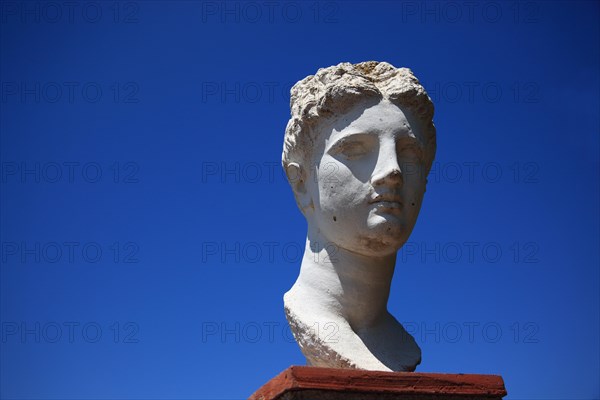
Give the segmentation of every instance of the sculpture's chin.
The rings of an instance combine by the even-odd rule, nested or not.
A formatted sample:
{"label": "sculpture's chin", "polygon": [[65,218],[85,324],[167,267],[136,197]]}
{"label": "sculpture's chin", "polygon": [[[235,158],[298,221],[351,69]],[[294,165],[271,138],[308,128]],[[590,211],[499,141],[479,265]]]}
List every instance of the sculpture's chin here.
{"label": "sculpture's chin", "polygon": [[391,240],[385,240],[381,237],[374,239],[365,237],[361,239],[358,245],[353,247],[355,248],[350,251],[366,256],[373,257],[379,257],[386,256],[394,254],[401,248],[402,244],[395,239],[397,238],[388,238]]}
{"label": "sculpture's chin", "polygon": [[394,254],[403,246],[406,241],[406,234],[403,234],[403,229],[389,229],[378,227],[380,228],[366,229],[362,232],[351,237],[338,238],[332,241],[336,246],[360,255],[371,257],[380,257]]}
{"label": "sculpture's chin", "polygon": [[393,238],[386,240],[380,236],[375,237],[368,235],[361,235],[353,238],[352,241],[344,241],[343,243],[339,243],[338,246],[343,249],[362,256],[371,257],[384,257],[390,255],[395,254],[402,245]]}
{"label": "sculpture's chin", "polygon": [[402,222],[397,221],[375,220],[375,222],[372,217],[369,221],[369,228],[359,236],[357,245],[355,245],[355,252],[372,256],[373,255],[383,256],[395,253],[404,245],[410,233]]}

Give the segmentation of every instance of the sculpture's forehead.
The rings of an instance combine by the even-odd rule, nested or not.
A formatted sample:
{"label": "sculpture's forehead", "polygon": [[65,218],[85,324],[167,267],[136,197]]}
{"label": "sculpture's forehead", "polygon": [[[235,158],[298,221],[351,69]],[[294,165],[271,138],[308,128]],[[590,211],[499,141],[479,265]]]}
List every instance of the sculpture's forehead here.
{"label": "sculpture's forehead", "polygon": [[345,112],[333,118],[324,121],[319,127],[319,142],[321,148],[327,147],[327,144],[336,141],[342,137],[357,133],[363,133],[385,135],[403,135],[416,137],[414,132],[416,129],[411,125],[412,119],[407,111],[402,109],[389,101],[384,99],[377,103],[367,100],[361,101],[351,107]]}

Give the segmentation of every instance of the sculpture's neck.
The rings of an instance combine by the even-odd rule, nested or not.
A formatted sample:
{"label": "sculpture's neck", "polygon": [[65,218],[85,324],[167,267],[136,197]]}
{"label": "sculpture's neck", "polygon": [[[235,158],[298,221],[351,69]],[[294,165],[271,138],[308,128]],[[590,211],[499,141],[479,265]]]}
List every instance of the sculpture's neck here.
{"label": "sculpture's neck", "polygon": [[346,318],[355,332],[371,326],[387,313],[387,304],[396,258],[396,253],[382,257],[373,257],[361,255],[333,245],[322,236],[317,233],[309,232],[300,273],[295,286],[309,296],[310,301],[315,303],[320,308],[325,308]]}

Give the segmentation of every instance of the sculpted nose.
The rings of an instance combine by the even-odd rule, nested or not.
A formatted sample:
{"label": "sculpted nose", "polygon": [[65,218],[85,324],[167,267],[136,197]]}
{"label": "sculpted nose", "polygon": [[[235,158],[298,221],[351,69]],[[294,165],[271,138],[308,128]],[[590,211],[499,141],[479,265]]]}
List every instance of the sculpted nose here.
{"label": "sculpted nose", "polygon": [[403,175],[396,154],[395,149],[390,149],[392,150],[382,152],[379,156],[376,167],[372,175],[371,182],[372,186],[389,185],[401,185],[403,182]]}

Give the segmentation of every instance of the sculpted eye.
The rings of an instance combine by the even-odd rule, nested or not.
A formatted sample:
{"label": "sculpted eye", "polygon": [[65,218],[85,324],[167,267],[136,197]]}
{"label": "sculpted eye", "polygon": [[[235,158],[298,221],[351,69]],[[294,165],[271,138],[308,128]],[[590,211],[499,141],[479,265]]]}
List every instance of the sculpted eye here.
{"label": "sculpted eye", "polygon": [[338,152],[343,155],[350,159],[357,158],[367,153],[367,149],[364,143],[358,142],[348,142],[341,145]]}
{"label": "sculpted eye", "polygon": [[349,160],[358,159],[367,155],[377,146],[377,138],[367,134],[354,134],[345,137],[338,141],[330,150],[330,154],[342,157]]}
{"label": "sculpted eye", "polygon": [[410,143],[408,144],[404,144],[399,146],[397,152],[399,158],[412,160],[419,161],[423,160],[423,151],[419,145],[415,143]]}

